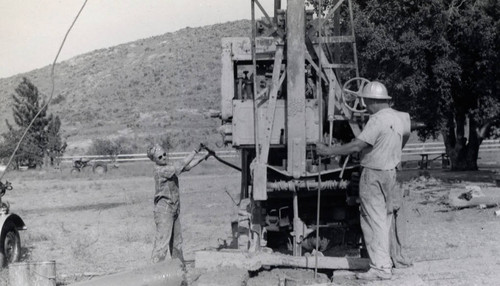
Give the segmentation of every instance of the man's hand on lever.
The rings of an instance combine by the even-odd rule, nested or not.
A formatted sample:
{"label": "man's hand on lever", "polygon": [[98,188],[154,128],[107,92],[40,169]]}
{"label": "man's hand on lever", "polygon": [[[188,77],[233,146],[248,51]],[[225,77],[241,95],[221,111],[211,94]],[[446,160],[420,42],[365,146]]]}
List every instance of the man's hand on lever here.
{"label": "man's hand on lever", "polygon": [[330,149],[328,145],[322,142],[317,142],[316,145],[316,152],[318,156],[330,156]]}

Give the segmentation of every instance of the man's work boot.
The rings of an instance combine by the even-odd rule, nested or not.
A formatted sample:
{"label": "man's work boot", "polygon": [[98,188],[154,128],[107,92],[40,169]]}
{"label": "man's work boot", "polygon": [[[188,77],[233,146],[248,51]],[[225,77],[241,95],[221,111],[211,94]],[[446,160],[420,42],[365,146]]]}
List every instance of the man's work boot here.
{"label": "man's work boot", "polygon": [[390,270],[387,272],[380,270],[378,270],[371,268],[366,272],[362,273],[357,273],[356,276],[357,279],[362,280],[372,281],[377,280],[389,280],[392,278],[392,274]]}

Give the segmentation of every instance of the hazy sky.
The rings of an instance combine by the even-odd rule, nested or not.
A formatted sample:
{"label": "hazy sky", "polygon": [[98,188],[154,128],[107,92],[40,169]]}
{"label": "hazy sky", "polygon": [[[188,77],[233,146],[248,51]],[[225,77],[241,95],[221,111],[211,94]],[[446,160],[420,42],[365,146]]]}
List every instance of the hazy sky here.
{"label": "hazy sky", "polygon": [[[65,45],[59,57],[59,61],[97,49],[104,48],[140,39],[175,31],[185,27],[197,27],[241,19],[251,19],[250,0],[93,0],[89,0],[69,35]],[[11,76],[21,72],[25,72],[51,64],[55,57],[66,32],[85,0],[0,0],[0,78]],[[272,15],[273,0],[260,0],[267,12]]]}

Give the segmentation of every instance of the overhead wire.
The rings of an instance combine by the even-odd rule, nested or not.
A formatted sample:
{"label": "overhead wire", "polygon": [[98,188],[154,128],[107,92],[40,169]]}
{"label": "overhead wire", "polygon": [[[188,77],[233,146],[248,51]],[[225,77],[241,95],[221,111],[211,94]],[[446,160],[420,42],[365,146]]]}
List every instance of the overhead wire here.
{"label": "overhead wire", "polygon": [[55,88],[55,81],[54,76],[55,66],[58,58],[68,36],[70,32],[80,15],[88,1],[89,0],[85,0],[79,11],[75,17],[72,23],[68,29],[60,46],[52,64],[51,71],[51,90],[50,95],[48,100],[39,110],[35,115],[28,126],[26,128],[23,134],[19,140],[17,146],[12,153],[6,166],[0,177],[0,182],[4,176],[7,172],[12,161],[15,155],[19,149],[22,142],[26,136],[29,130],[35,121],[38,117],[48,106],[52,100]]}

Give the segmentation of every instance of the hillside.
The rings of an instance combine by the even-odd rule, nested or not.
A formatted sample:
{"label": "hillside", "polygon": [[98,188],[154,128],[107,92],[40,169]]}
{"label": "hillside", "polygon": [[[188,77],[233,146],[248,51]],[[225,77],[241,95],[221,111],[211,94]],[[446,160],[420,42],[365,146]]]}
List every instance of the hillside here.
{"label": "hillside", "polygon": [[[148,139],[169,136],[176,149],[183,150],[196,146],[201,140],[212,145],[221,140],[216,128],[221,125],[219,120],[210,118],[207,113],[211,109],[219,109],[220,102],[221,38],[225,37],[250,35],[250,21],[243,20],[196,28],[186,28],[173,33],[169,33],[83,54],[57,64],[55,71],[55,79],[56,85],[54,97],[48,112],[61,117],[63,134],[69,144],[68,153],[81,154],[88,148],[92,139],[101,138],[115,139],[121,137],[128,145],[128,149],[143,153]],[[38,88],[41,93],[48,96],[50,92],[50,65],[46,67],[0,80],[0,134],[6,131],[5,118],[12,122],[12,102],[11,95],[24,76],[29,78]]]}

